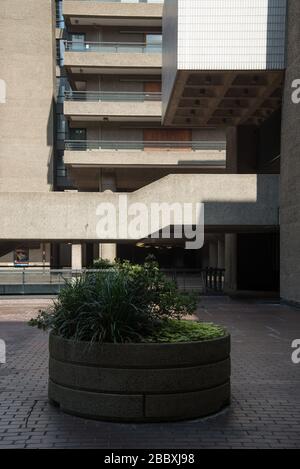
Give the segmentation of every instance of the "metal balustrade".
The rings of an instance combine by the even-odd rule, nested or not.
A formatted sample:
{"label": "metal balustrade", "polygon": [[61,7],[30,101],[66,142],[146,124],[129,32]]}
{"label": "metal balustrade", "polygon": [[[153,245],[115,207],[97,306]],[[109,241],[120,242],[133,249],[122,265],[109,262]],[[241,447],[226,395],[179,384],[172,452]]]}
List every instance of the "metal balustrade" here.
{"label": "metal balustrade", "polygon": [[136,102],[155,101],[161,101],[162,97],[162,94],[158,92],[125,92],[91,91],[65,91],[65,101],[76,101],[83,102],[81,101],[94,102],[125,102],[132,101]]}
{"label": "metal balustrade", "polygon": [[112,150],[116,151],[121,150],[146,150],[144,149],[169,150],[176,151],[180,150],[199,151],[203,150],[226,151],[226,142],[218,141],[110,141],[102,140],[104,141],[80,140],[65,140],[65,149],[71,151],[81,151],[104,150]]}
{"label": "metal balustrade", "polygon": [[225,269],[211,268],[207,268],[205,271],[205,282],[206,290],[207,292],[211,291],[216,292],[223,292],[224,290],[225,276]]}
{"label": "metal balustrade", "polygon": [[162,44],[141,43],[121,42],[122,43],[114,42],[97,42],[65,41],[65,50],[73,52],[88,52],[111,53],[162,53]]}
{"label": "metal balustrade", "polygon": [[[35,268],[7,268],[0,269],[0,294],[21,294],[40,293],[55,294],[59,293],[66,283],[83,275],[98,273],[102,273],[108,275],[113,269],[104,270],[86,269],[79,270],[65,269]],[[161,269],[166,276],[176,282],[178,287],[182,291],[191,291],[203,294],[215,292],[219,293],[223,292],[224,285],[225,269],[210,269]]]}
{"label": "metal balustrade", "polygon": [[[147,4],[160,4],[164,3],[164,0],[74,0],[77,1],[91,1],[99,3],[124,3],[136,4],[140,3]],[[75,1],[73,0],[62,0],[66,2],[71,1]]]}

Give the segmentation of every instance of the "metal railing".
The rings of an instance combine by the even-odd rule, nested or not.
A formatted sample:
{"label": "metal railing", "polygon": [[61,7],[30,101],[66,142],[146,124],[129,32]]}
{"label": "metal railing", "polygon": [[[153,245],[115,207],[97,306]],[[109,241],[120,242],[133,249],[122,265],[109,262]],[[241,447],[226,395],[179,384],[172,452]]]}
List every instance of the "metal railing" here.
{"label": "metal railing", "polygon": [[96,42],[64,41],[66,51],[81,52],[89,52],[112,53],[162,53],[162,45],[160,44],[143,43],[125,42],[117,43],[119,42]]}
{"label": "metal railing", "polygon": [[[77,1],[92,1],[100,3],[132,3],[150,3],[148,4],[155,3],[164,3],[164,0],[137,0],[133,1],[127,0],[129,1],[123,0],[74,0]],[[73,0],[63,0],[66,1],[75,1]]]}
{"label": "metal railing", "polygon": [[225,269],[212,268],[208,268],[206,269],[205,270],[205,280],[206,292],[212,291],[217,292],[223,292],[224,290],[225,276]]}
{"label": "metal railing", "polygon": [[[18,294],[35,293],[41,293],[58,294],[67,282],[80,277],[84,274],[102,273],[107,274],[113,270],[104,270],[84,269],[80,270],[64,269],[51,269],[47,268],[41,269],[19,268],[11,268],[7,269],[0,269],[0,294],[13,293]],[[176,282],[179,289],[183,291],[193,291],[202,294],[214,292],[222,293],[224,286],[225,269],[161,269],[166,276]]]}
{"label": "metal railing", "polygon": [[65,91],[65,101],[72,101],[103,102],[101,101],[110,102],[128,102],[134,101],[134,102],[157,101],[161,101],[162,97],[162,94],[158,92],[122,92],[94,91]]}
{"label": "metal railing", "polygon": [[225,273],[225,269],[209,268],[204,269],[161,269],[166,275],[176,282],[179,289],[185,291],[192,291],[202,293],[221,293],[224,291]]}
{"label": "metal railing", "polygon": [[58,269],[54,269],[46,268],[42,269],[36,268],[23,268],[0,269],[0,294],[58,294],[66,284],[66,282],[79,277],[84,273],[88,272],[92,273],[99,272],[99,270],[86,270]]}
{"label": "metal railing", "polygon": [[182,150],[196,151],[207,150],[213,150],[222,152],[226,150],[226,142],[206,141],[110,141],[102,140],[104,141],[80,140],[65,140],[65,149],[72,151],[81,151],[104,150],[112,150],[116,151],[121,150],[140,150],[142,151],[146,149],[167,150],[173,151]]}

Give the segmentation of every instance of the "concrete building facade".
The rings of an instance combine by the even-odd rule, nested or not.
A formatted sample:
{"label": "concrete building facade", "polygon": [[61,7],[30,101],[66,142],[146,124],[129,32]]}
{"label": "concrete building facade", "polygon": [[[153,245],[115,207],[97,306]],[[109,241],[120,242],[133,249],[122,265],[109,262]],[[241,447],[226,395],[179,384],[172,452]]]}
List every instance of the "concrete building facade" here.
{"label": "concrete building facade", "polygon": [[[98,0],[28,0],[25,7],[21,0],[4,0],[0,18],[2,44],[0,60],[3,65],[0,78],[6,84],[6,99],[0,105],[0,217],[0,269],[14,269],[22,264],[22,254],[28,268],[79,268],[92,266],[94,258],[126,258],[140,262],[150,253],[155,254],[161,266],[170,269],[225,269],[225,288],[227,292],[279,292],[279,233],[281,224],[281,296],[288,301],[300,301],[297,291],[299,272],[297,260],[298,244],[297,178],[298,133],[285,123],[292,117],[296,127],[300,109],[289,98],[289,91],[299,69],[299,28],[294,19],[299,13],[298,2],[281,0],[229,1],[210,0],[121,1],[110,2]],[[103,240],[97,236],[97,206],[102,203],[111,204],[118,214],[119,195],[126,195],[130,203],[142,203],[148,208],[154,203],[205,203],[205,245],[195,252],[184,249],[184,240],[149,238],[129,239],[117,233]],[[294,199],[286,195],[286,187],[293,185]],[[193,226],[198,221],[192,218],[189,222]]]}

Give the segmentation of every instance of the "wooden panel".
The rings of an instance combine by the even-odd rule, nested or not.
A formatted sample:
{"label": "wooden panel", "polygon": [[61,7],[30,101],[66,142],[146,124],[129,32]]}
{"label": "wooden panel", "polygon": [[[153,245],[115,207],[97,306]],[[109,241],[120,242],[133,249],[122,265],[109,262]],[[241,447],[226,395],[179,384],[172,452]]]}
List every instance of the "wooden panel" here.
{"label": "wooden panel", "polygon": [[[152,129],[144,129],[144,142],[150,141],[154,141],[161,142],[159,141],[174,142],[188,142],[192,141],[192,131],[187,129],[165,129],[156,128]],[[145,145],[145,150],[149,150],[152,149],[157,150],[170,150],[173,146],[161,148],[157,147],[153,148],[154,147],[146,147]],[[180,148],[181,151],[190,151],[191,149],[189,145]]]}
{"label": "wooden panel", "polygon": [[162,90],[162,86],[161,82],[145,82],[144,85],[144,92],[151,92],[160,93]]}

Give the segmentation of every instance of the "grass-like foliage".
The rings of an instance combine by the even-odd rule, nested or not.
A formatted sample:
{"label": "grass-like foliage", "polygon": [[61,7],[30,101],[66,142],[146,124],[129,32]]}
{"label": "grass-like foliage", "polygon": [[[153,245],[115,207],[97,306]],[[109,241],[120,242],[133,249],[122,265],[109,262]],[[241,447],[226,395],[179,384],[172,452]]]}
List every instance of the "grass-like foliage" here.
{"label": "grass-like foliage", "polygon": [[206,323],[183,320],[165,320],[162,324],[159,330],[158,330],[147,340],[148,342],[163,343],[173,343],[197,341],[210,340],[222,337],[226,334],[226,330],[222,327],[211,323]]}
{"label": "grass-like foliage", "polygon": [[107,266],[101,263],[96,268],[100,268],[99,272],[87,273],[67,283],[50,309],[46,311],[42,311],[37,318],[30,321],[30,325],[46,330],[50,330],[54,333],[65,338],[80,341],[117,343],[146,341],[162,329],[167,320],[178,320],[184,316],[193,313],[196,307],[196,296],[179,293],[175,282],[168,280],[164,274],[160,271],[157,263],[152,260],[147,260],[144,265],[135,265],[128,262],[118,262]]}

